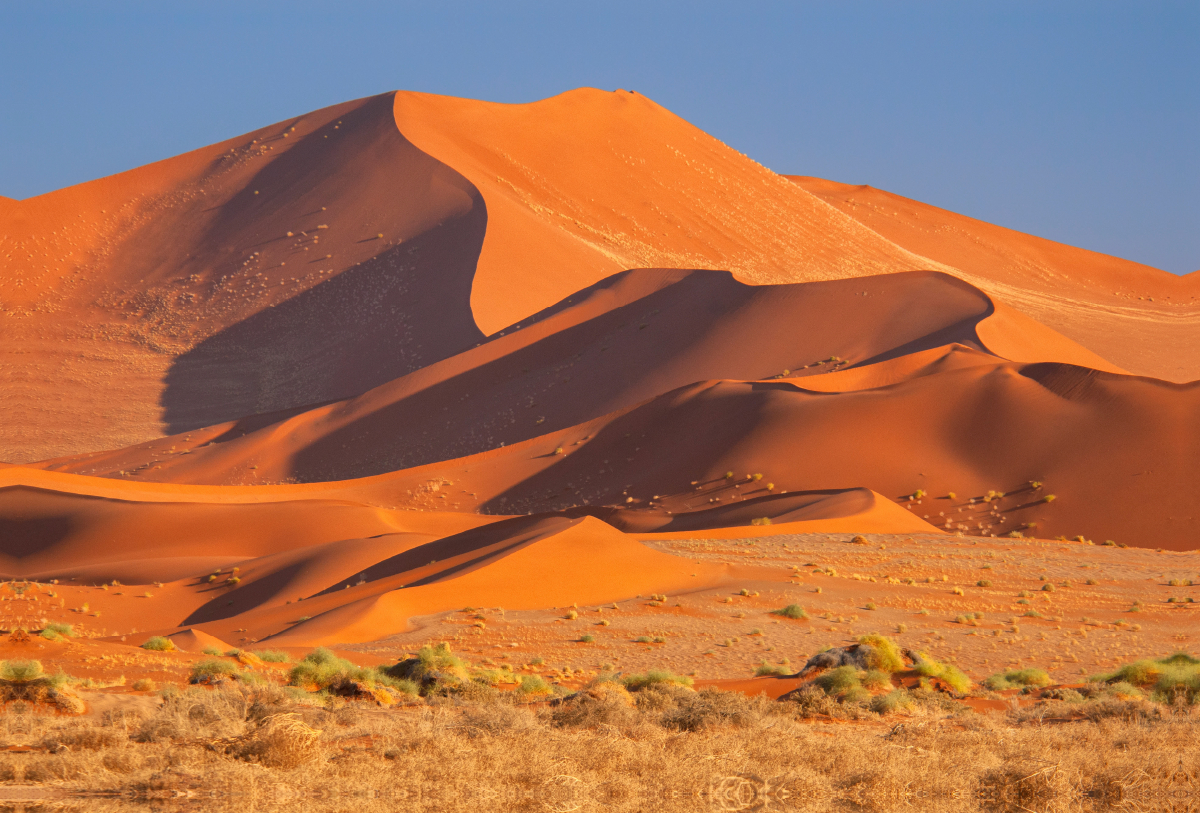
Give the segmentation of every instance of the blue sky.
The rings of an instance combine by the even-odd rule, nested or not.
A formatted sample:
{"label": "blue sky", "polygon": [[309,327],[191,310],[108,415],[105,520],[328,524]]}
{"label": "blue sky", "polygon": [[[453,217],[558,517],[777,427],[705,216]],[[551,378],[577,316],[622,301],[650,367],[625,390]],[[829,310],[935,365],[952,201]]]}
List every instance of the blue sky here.
{"label": "blue sky", "polygon": [[0,194],[20,199],[154,161],[329,104],[398,88],[508,102],[527,102],[579,86],[635,89],[778,172],[815,175],[871,185],[1016,229],[1184,273],[1200,268],[1200,4],[1193,2],[985,2],[673,2],[509,3],[243,2],[168,3],[0,2]]}

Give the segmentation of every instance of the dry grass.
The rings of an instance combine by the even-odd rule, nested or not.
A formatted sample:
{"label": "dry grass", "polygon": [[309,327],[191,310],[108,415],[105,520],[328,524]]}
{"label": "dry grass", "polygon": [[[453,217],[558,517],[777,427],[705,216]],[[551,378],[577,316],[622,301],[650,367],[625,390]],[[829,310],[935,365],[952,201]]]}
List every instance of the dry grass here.
{"label": "dry grass", "polygon": [[[296,813],[340,811],[549,810],[663,811],[732,810],[994,811],[1138,808],[1138,800],[1197,801],[1200,752],[1180,745],[1196,739],[1200,726],[1190,707],[1159,707],[1153,716],[1115,708],[1112,702],[1072,704],[1074,722],[1048,725],[1049,716],[954,714],[896,695],[889,718],[853,725],[807,721],[805,702],[774,702],[711,690],[697,692],[672,684],[656,684],[631,696],[619,684],[608,683],[565,699],[529,705],[512,693],[499,693],[484,703],[445,698],[435,704],[388,710],[331,699],[324,707],[295,705],[280,688],[249,689],[241,685],[170,693],[151,717],[110,714],[102,719],[72,719],[11,709],[0,717],[0,735],[11,743],[28,741],[33,752],[0,754],[0,782],[119,793],[126,802],[191,792],[206,811],[270,811],[285,806]],[[107,800],[86,800],[77,810],[118,809]],[[1096,712],[1091,719],[1077,713],[1082,705]]]}

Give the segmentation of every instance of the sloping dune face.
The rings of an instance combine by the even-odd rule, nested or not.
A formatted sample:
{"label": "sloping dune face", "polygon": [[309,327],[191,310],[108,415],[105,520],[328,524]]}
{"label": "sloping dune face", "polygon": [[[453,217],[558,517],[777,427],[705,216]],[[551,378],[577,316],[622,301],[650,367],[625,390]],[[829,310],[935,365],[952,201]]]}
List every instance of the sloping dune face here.
{"label": "sloping dune face", "polygon": [[727,585],[730,568],[653,550],[642,541],[813,533],[1071,537],[1184,550],[1200,539],[1200,364],[1196,276],[1188,278],[1021,235],[867,188],[776,175],[637,94],[583,89],[528,105],[502,105],[410,93],[387,94],[318,111],[190,154],[26,201],[0,200],[0,452],[0,470],[0,574],[12,578],[156,585],[142,603],[93,596],[110,630],[150,626],[185,642],[267,640],[299,646],[367,641],[412,630],[412,619],[475,604],[530,609]]}
{"label": "sloping dune face", "polygon": [[0,285],[0,384],[0,459],[19,463],[59,454],[123,445],[243,416],[348,397],[470,346],[480,339],[469,306],[472,277],[486,226],[486,209],[476,189],[458,173],[412,146],[396,129],[389,95],[329,108],[166,161],[0,208],[0,252],[5,270]]}
{"label": "sloping dune face", "polygon": [[857,186],[798,175],[789,179],[898,245],[956,269],[955,273],[1041,323],[1051,327],[1133,373],[1182,382],[1200,379],[1200,273],[1179,277],[1140,264],[1023,234],[866,186]]}

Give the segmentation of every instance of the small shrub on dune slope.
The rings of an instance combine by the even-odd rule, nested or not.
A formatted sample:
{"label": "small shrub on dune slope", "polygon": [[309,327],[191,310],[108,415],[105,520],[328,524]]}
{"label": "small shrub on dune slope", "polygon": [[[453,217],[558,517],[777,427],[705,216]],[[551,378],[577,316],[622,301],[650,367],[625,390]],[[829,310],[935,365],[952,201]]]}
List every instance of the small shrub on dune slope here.
{"label": "small shrub on dune slope", "polygon": [[168,638],[161,636],[153,636],[142,644],[141,648],[153,651],[175,651],[177,646]]}
{"label": "small shrub on dune slope", "polygon": [[999,691],[1029,687],[1040,687],[1049,685],[1052,681],[1049,675],[1044,670],[1033,668],[1013,670],[991,676],[982,682],[984,686],[995,691]]}
{"label": "small shrub on dune slope", "polygon": [[965,674],[954,665],[933,660],[923,653],[919,653],[920,660],[914,667],[915,671],[923,677],[936,678],[941,680],[949,686],[956,692],[960,694],[964,693],[972,687],[973,683]]}
{"label": "small shrub on dune slope", "polygon": [[632,675],[624,678],[621,682],[628,691],[640,691],[656,685],[667,684],[691,688],[694,680],[690,677],[677,675],[667,670],[651,670],[644,675]]}
{"label": "small shrub on dune slope", "polygon": [[868,634],[859,638],[859,645],[868,646],[872,649],[867,658],[868,666],[872,669],[890,673],[901,671],[905,666],[901,651],[895,643],[885,636],[878,634]]}
{"label": "small shrub on dune slope", "polygon": [[327,648],[321,647],[310,653],[293,667],[288,674],[289,684],[310,690],[344,692],[352,688],[351,684],[357,683],[370,689],[381,686],[397,690],[406,694],[417,694],[417,686],[413,681],[395,677],[372,667],[362,667],[337,656]]}
{"label": "small shrub on dune slope", "polygon": [[1151,698],[1160,702],[1173,702],[1180,698],[1191,704],[1196,703],[1200,693],[1200,660],[1182,651],[1165,658],[1139,661],[1123,666],[1112,674],[1098,677],[1100,681],[1109,684],[1111,690],[1123,684],[1134,687],[1150,694]]}
{"label": "small shrub on dune slope", "polygon": [[801,606],[794,604],[790,604],[783,608],[772,611],[772,614],[795,620],[804,620],[808,618],[806,611]]}

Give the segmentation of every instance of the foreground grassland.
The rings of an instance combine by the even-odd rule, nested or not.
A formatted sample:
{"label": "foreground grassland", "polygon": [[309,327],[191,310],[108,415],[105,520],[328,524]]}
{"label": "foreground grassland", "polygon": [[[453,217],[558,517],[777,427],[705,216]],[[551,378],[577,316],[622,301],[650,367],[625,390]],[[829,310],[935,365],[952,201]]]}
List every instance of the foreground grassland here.
{"label": "foreground grassland", "polygon": [[[543,685],[499,685],[442,650],[427,650],[398,670],[361,670],[321,652],[289,669],[290,687],[265,678],[233,678],[207,661],[190,688],[165,687],[99,713],[65,716],[44,701],[57,686],[69,695],[69,682],[26,664],[3,664],[1,683],[10,699],[0,720],[0,809],[104,811],[109,810],[305,811],[580,810],[612,811],[783,810],[807,811],[916,809],[929,811],[1192,810],[1200,801],[1200,766],[1197,661],[1187,656],[1137,662],[1075,689],[1047,687],[1037,669],[1000,675],[989,682],[1008,694],[977,686],[961,694],[934,680],[906,687],[872,686],[874,671],[899,681],[903,665],[880,635],[855,649],[873,669],[820,669],[810,684],[778,701],[710,688],[694,690],[687,679],[662,672],[597,681],[574,693],[550,692]],[[970,699],[1012,701],[1003,709],[974,710]]]}

